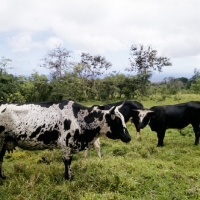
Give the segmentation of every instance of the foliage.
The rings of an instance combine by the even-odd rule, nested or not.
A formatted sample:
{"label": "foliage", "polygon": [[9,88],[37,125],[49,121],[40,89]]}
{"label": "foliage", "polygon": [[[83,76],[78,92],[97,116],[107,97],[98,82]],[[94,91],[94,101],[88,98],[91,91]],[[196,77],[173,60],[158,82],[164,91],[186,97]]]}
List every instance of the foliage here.
{"label": "foliage", "polygon": [[135,71],[139,74],[145,73],[146,74],[152,74],[153,71],[157,70],[160,72],[161,72],[163,67],[166,66],[170,66],[172,65],[169,58],[165,57],[158,57],[157,54],[157,50],[154,49],[150,46],[145,47],[144,45],[132,45],[130,51],[131,58],[129,58],[130,63],[130,67],[125,69],[128,71]]}
{"label": "foliage", "polygon": [[21,95],[19,95],[17,86],[16,82],[17,78],[12,75],[5,72],[1,72],[0,75],[0,102],[20,102],[20,98],[17,98]]}
{"label": "foliage", "polygon": [[164,82],[163,80],[164,85],[168,86],[167,87],[167,92],[170,94],[176,94],[182,90],[184,88],[185,88],[184,82],[182,82],[186,80],[184,79],[180,79],[182,78],[177,79],[172,77],[167,77],[169,78],[164,78]]}
{"label": "foliage", "polygon": [[132,45],[130,51],[131,58],[129,58],[130,67],[128,67],[124,70],[131,72],[136,72],[138,76],[138,81],[140,81],[140,93],[144,96],[147,89],[149,81],[148,81],[152,75],[154,71],[159,70],[157,71],[161,72],[163,67],[166,66],[170,66],[172,65],[169,58],[165,57],[158,57],[157,54],[157,50],[155,50],[150,46],[145,47],[144,45]]}
{"label": "foliage", "polygon": [[49,51],[48,52],[41,61],[42,61],[42,64],[40,66],[51,70],[51,77],[54,78],[58,78],[62,77],[65,73],[71,70],[71,65],[72,63],[68,60],[71,58],[71,54],[72,52],[63,47],[59,46],[58,46],[53,49]]}
{"label": "foliage", "polygon": [[104,74],[104,71],[102,70],[107,70],[113,65],[105,59],[106,58],[99,55],[93,56],[92,56],[88,53],[82,53],[81,56],[81,62],[79,64],[79,69],[80,69],[78,74],[81,76],[81,74],[86,78],[90,79],[94,79]]}
{"label": "foliage", "polygon": [[9,58],[2,57],[0,61],[0,102],[21,102],[21,97],[18,91],[17,90],[17,77],[15,77],[7,72],[8,69],[11,68],[10,65],[12,61],[13,60],[7,59]]}
{"label": "foliage", "polygon": [[12,61],[13,60],[3,57],[2,57],[0,61],[0,74],[2,74],[6,72],[8,72],[6,71],[10,68],[11,70],[12,67],[9,67]]}
{"label": "foliage", "polygon": [[145,84],[144,76],[137,75],[133,76],[121,74],[115,74],[107,75],[103,78],[99,78],[95,79],[95,88],[94,85],[94,81],[89,79],[80,78],[77,73],[67,73],[60,78],[50,80],[44,75],[40,75],[36,72],[32,73],[30,77],[20,76],[16,77],[6,72],[1,74],[0,75],[0,88],[1,102],[35,102],[52,100],[71,99],[78,100],[76,101],[105,100],[109,101],[112,100],[118,100],[139,98],[140,99],[150,98],[156,100],[163,101],[167,96],[174,95],[178,95],[174,98],[178,98],[179,94],[190,93],[194,92],[198,94],[200,90],[199,83],[199,78],[197,77],[195,81],[191,84],[191,88],[187,89],[187,85],[185,85],[179,80],[171,77],[165,78],[163,82],[159,83],[152,83],[149,81]]}
{"label": "foliage", "polygon": [[191,85],[190,90],[191,88],[192,92],[200,94],[200,74],[198,74],[195,79]]}
{"label": "foliage", "polygon": [[108,101],[113,100],[120,100],[137,98],[141,100],[147,98],[155,99],[161,102],[171,95],[176,95],[175,98],[182,98],[177,94],[200,93],[199,78],[199,69],[194,69],[194,75],[189,79],[182,77],[178,78],[170,77],[166,77],[162,82],[156,83],[150,82],[149,80],[154,70],[161,71],[162,67],[171,65],[168,58],[160,57],[157,56],[157,51],[150,46],[145,47],[142,45],[138,46],[131,46],[132,58],[132,67],[128,69],[131,71],[138,68],[137,75],[117,73],[114,71],[108,74],[104,73],[113,65],[103,57],[99,55],[93,56],[88,53],[82,53],[80,62],[76,63],[71,63],[71,52],[60,46],[48,52],[43,61],[43,66],[55,71],[54,72],[50,71],[50,76],[42,75],[35,71],[29,77],[21,76],[14,76],[6,71],[9,69],[11,60],[3,57],[0,61],[0,102],[35,102],[52,100],[71,99],[79,101],[104,100]]}
{"label": "foliage", "polygon": [[52,100],[72,99],[74,100],[81,101],[85,99],[84,96],[83,90],[82,89],[83,85],[81,83],[80,79],[79,79],[75,77],[74,78],[72,74],[67,74],[69,75],[66,75],[60,79],[58,80],[53,80],[50,84],[51,88],[51,92],[49,98]]}
{"label": "foliage", "polygon": [[81,60],[79,64],[74,67],[74,73],[77,74],[77,77],[80,78],[83,88],[83,90],[85,98],[90,98],[88,99],[95,98],[101,98],[97,95],[99,95],[97,88],[99,88],[98,79],[99,78],[105,73],[105,70],[107,70],[113,65],[103,57],[99,55],[93,56],[88,53],[82,53],[81,56]]}
{"label": "foliage", "polygon": [[48,84],[48,80],[46,76],[44,75],[39,75],[38,72],[33,72],[30,77],[26,78],[27,77],[21,76],[19,77],[20,87],[19,85],[19,90],[22,96],[24,97],[26,103],[27,102],[36,102],[45,101],[48,99],[50,91],[50,85]]}

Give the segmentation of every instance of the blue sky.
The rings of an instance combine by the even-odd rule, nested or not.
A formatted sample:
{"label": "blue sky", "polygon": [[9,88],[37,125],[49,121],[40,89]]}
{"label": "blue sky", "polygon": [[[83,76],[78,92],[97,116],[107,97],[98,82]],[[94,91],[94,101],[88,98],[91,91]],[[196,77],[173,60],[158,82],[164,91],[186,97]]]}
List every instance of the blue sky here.
{"label": "blue sky", "polygon": [[172,63],[172,67],[164,67],[162,73],[154,73],[153,80],[161,80],[165,77],[186,77],[190,78],[194,73],[195,68],[200,69],[200,17],[199,12],[200,4],[200,0],[139,0],[61,0],[39,0],[0,0],[0,57],[4,56],[11,59],[13,68],[10,72],[17,75],[31,75],[35,70],[41,74],[46,74],[50,73],[46,69],[39,67],[40,61],[48,51],[60,45],[73,52],[74,61],[80,61],[80,56],[81,52],[89,53],[92,55],[102,55],[113,64],[112,70],[124,73],[124,69],[128,66],[129,50],[132,44],[137,44],[150,45],[158,51],[158,55],[169,57]]}

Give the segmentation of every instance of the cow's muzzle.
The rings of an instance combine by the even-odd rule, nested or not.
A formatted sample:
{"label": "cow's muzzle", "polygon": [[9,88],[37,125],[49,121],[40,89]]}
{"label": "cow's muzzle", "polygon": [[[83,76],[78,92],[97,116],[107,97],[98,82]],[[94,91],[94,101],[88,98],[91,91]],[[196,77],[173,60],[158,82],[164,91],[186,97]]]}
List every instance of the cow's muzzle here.
{"label": "cow's muzzle", "polygon": [[127,143],[131,141],[131,137],[127,129],[126,128],[125,133],[121,139],[121,141]]}
{"label": "cow's muzzle", "polygon": [[122,139],[122,142],[127,143],[131,141],[131,137],[126,137],[128,138]]}
{"label": "cow's muzzle", "polygon": [[146,126],[145,125],[144,123],[140,123],[139,125],[138,123],[138,129],[142,129]]}

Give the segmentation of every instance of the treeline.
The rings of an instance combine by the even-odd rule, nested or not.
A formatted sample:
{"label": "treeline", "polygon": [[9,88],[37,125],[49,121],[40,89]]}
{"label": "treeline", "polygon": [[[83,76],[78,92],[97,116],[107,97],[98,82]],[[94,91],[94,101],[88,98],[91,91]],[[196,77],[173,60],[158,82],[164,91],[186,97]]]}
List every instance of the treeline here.
{"label": "treeline", "polygon": [[114,71],[108,74],[106,73],[113,65],[100,55],[94,56],[87,53],[82,53],[80,62],[75,63],[71,61],[71,52],[60,46],[48,52],[41,61],[41,67],[49,68],[49,76],[42,75],[37,72],[33,72],[29,77],[21,76],[15,76],[7,72],[12,60],[2,57],[0,61],[0,102],[11,102],[15,103],[26,102],[36,102],[52,100],[71,99],[79,101],[91,101],[98,100],[102,101],[106,100],[131,99],[136,99],[146,96],[150,96],[152,97],[157,94],[160,94],[163,99],[170,94],[176,94],[180,92],[187,93],[200,93],[200,73],[196,68],[194,71],[194,75],[189,79],[184,77],[178,78],[169,77],[158,83],[153,83],[149,80],[156,69],[161,72],[162,66],[170,66],[171,64],[168,58],[157,56],[157,51],[152,49],[149,45],[146,49],[143,45],[136,46],[132,45],[131,50],[130,67],[125,69],[129,74],[124,74]]}

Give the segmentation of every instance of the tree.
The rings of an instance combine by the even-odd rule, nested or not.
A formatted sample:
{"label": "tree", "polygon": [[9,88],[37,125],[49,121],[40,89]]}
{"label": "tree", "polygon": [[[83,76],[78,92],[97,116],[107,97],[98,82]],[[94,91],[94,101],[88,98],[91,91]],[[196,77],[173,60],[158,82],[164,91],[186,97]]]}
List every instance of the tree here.
{"label": "tree", "polygon": [[169,58],[165,57],[158,57],[157,54],[157,50],[155,50],[150,46],[145,47],[142,45],[132,45],[130,51],[131,58],[129,58],[130,64],[130,68],[126,68],[127,71],[135,71],[139,74],[147,73],[148,74],[152,74],[154,70],[155,71],[157,70],[160,72],[162,72],[162,68],[165,66],[170,66],[172,65]]}
{"label": "tree", "polygon": [[0,64],[0,102],[16,102],[14,103],[24,102],[23,96],[22,96],[18,90],[19,88],[18,79],[17,77],[12,75],[7,72],[8,69],[12,69],[12,67],[10,65],[12,61],[11,59],[3,57],[1,57]]}
{"label": "tree", "polygon": [[200,74],[197,74],[195,78],[195,81],[192,82],[190,88],[192,91],[193,92],[197,94],[200,94]]}
{"label": "tree", "polygon": [[48,52],[44,57],[42,60],[43,63],[40,66],[51,70],[50,74],[52,78],[58,78],[62,77],[65,73],[71,70],[72,61],[71,63],[69,60],[71,58],[71,54],[72,52],[60,46],[57,46],[57,47],[49,51]]}
{"label": "tree", "polygon": [[23,76],[18,77],[20,84],[20,92],[23,96],[25,100],[25,102],[39,102],[49,100],[51,89],[48,82],[48,78],[44,75],[39,75],[38,72],[33,72],[30,77],[27,78]]}
{"label": "tree", "polygon": [[10,68],[10,69],[13,67],[7,67],[11,64],[12,60],[4,57],[2,57],[0,61],[0,72],[1,74],[6,73],[7,73],[7,69]]}
{"label": "tree", "polygon": [[[82,53],[81,56],[81,60],[79,64],[74,67],[74,73],[78,75],[78,76],[81,80],[84,94],[85,94],[85,97],[88,97],[89,94],[91,99],[92,98],[96,95],[98,95],[96,83],[97,78],[101,77],[105,72],[105,70],[109,69],[112,65],[112,64],[105,59],[106,58],[99,55],[93,56],[88,53]],[[90,92],[87,91],[89,90]]]}
{"label": "tree", "polygon": [[147,83],[148,85],[148,81],[151,77],[154,71],[158,70],[157,71],[161,72],[163,67],[166,66],[170,66],[172,65],[169,58],[165,57],[158,57],[157,54],[157,50],[155,50],[150,46],[145,47],[144,45],[132,45],[130,51],[131,58],[129,58],[130,66],[124,70],[131,72],[134,71],[139,75],[140,75],[141,82],[140,83],[142,87],[141,88],[141,94],[145,94]]}
{"label": "tree", "polygon": [[107,76],[103,78],[100,83],[99,86],[98,93],[99,91],[99,100],[104,100],[113,99],[115,98],[116,86],[114,85],[114,81],[112,76]]}
{"label": "tree", "polygon": [[194,70],[194,74],[189,80],[187,84],[187,88],[190,88],[192,84],[195,84],[196,80],[199,76],[200,74],[200,70],[196,68]]}
{"label": "tree", "polygon": [[168,92],[170,94],[176,94],[182,90],[183,88],[184,90],[184,85],[182,81],[179,79],[172,77],[165,77],[164,80],[164,82],[163,82],[166,86],[167,91],[164,92]]}
{"label": "tree", "polygon": [[88,78],[94,79],[104,74],[104,71],[102,70],[106,70],[108,69],[113,65],[110,62],[106,61],[105,57],[99,56],[101,55],[92,56],[88,53],[82,53],[81,56],[81,60],[80,65],[82,65],[85,73],[87,75],[87,79]]}
{"label": "tree", "polygon": [[67,74],[64,76],[59,80],[56,79],[52,80],[50,84],[52,89],[50,98],[53,100],[71,99],[79,101],[86,100],[86,99],[83,92],[83,85],[81,82],[80,78],[77,77],[76,74],[70,73],[72,74]]}
{"label": "tree", "polygon": [[0,102],[21,102],[23,101],[21,97],[22,97],[18,91],[18,86],[17,77],[13,76],[12,74],[8,74],[7,71],[7,69],[11,69],[10,65],[12,61],[13,60],[3,57],[2,57],[0,61]]}

